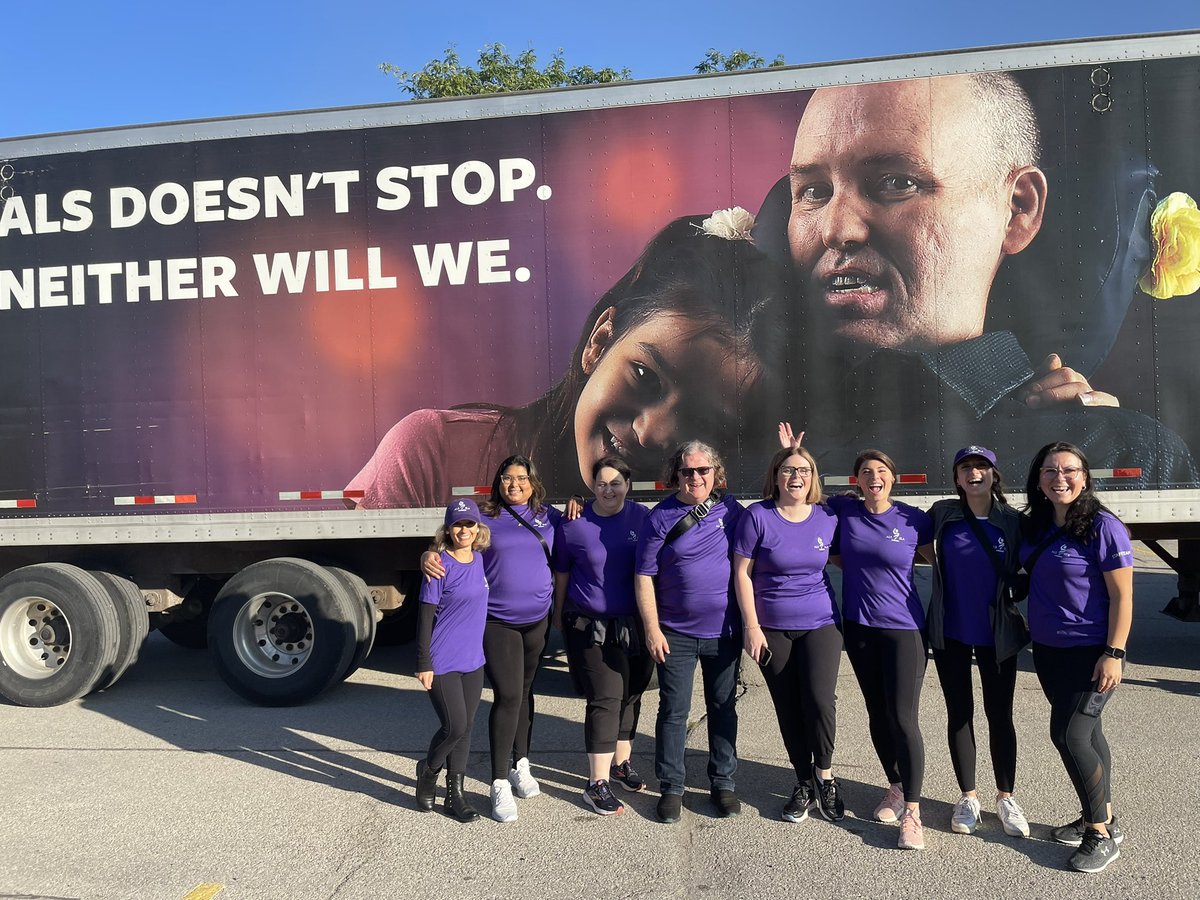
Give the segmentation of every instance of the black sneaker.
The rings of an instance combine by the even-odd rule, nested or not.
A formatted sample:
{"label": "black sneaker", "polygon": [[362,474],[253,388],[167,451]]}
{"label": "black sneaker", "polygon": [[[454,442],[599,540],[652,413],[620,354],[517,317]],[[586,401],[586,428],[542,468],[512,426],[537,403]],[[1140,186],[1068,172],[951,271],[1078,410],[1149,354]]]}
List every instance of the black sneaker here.
{"label": "black sneaker", "polygon": [[788,801],[783,808],[781,816],[784,821],[795,823],[801,822],[808,818],[809,808],[812,802],[812,792],[810,784],[806,782],[800,782],[795,785]]}
{"label": "black sneaker", "polygon": [[719,817],[730,818],[739,816],[741,812],[741,803],[732,790],[715,788],[710,791],[710,797]]}
{"label": "black sneaker", "polygon": [[645,786],[645,782],[632,767],[628,760],[619,765],[610,766],[610,781],[620,786],[628,792],[640,792]]}
{"label": "black sneaker", "polygon": [[659,821],[666,824],[676,823],[681,819],[683,797],[676,794],[662,794],[658,802],[656,812]]}
{"label": "black sneaker", "polygon": [[1109,864],[1120,856],[1120,851],[1114,838],[1102,834],[1089,826],[1085,831],[1079,848],[1069,859],[1070,866],[1079,872],[1096,873],[1103,871]]}
{"label": "black sneaker", "polygon": [[[1068,824],[1052,829],[1052,840],[1064,845],[1077,847],[1081,846],[1087,828],[1081,812],[1080,817]],[[1116,844],[1120,844],[1124,838],[1124,833],[1120,827],[1115,814],[1107,825],[1109,833]]]}
{"label": "black sneaker", "polygon": [[814,774],[815,788],[815,807],[824,819],[831,822],[838,821],[844,818],[845,812],[844,803],[840,796],[840,787],[836,779],[832,777],[824,781]]}
{"label": "black sneaker", "polygon": [[588,785],[583,793],[585,800],[597,814],[606,816],[624,812],[624,805],[613,794],[607,781],[601,780]]}

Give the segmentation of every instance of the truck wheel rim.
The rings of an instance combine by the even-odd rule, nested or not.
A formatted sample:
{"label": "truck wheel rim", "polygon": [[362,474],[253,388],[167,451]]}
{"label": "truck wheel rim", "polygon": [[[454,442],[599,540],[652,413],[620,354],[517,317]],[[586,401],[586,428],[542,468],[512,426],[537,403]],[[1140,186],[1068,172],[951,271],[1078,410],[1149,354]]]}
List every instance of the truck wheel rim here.
{"label": "truck wheel rim", "polygon": [[303,605],[290,595],[269,591],[250,598],[239,611],[233,626],[233,645],[239,659],[247,669],[260,676],[270,678],[287,677],[300,669],[312,654],[314,623]]}
{"label": "truck wheel rim", "polygon": [[65,665],[70,654],[71,630],[69,620],[56,605],[45,598],[27,597],[11,605],[0,617],[0,653],[5,663],[14,673],[28,679],[41,680],[53,677]]}

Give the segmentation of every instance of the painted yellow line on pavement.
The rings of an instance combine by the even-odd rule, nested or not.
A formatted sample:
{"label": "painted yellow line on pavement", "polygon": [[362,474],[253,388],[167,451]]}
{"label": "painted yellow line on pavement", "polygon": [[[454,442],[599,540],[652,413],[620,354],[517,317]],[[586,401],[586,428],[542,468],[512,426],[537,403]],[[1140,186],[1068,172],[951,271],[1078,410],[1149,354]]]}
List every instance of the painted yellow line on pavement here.
{"label": "painted yellow line on pavement", "polygon": [[224,889],[224,884],[208,883],[198,885],[184,896],[183,900],[211,900]]}

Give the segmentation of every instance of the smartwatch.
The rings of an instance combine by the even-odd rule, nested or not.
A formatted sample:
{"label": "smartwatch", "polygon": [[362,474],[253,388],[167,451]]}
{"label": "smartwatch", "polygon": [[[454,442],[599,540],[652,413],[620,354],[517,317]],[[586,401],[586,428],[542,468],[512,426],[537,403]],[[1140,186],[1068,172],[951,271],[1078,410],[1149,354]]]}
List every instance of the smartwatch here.
{"label": "smartwatch", "polygon": [[1104,654],[1118,660],[1123,660],[1126,656],[1126,649],[1117,648],[1112,646],[1106,646],[1103,651]]}

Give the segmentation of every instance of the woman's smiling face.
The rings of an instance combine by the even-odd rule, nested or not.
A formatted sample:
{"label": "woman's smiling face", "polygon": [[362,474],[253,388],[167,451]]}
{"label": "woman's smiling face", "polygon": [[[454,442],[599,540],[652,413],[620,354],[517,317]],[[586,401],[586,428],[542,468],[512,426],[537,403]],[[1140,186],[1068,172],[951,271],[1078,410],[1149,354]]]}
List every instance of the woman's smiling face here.
{"label": "woman's smiling face", "polygon": [[682,313],[660,312],[614,340],[609,310],[597,322],[581,363],[588,378],[575,407],[574,428],[580,475],[589,484],[592,465],[602,456],[616,453],[627,460],[635,476],[655,477],[669,451],[683,438],[721,439],[721,431],[736,422],[738,385],[747,381],[748,365],[757,370],[757,361],[739,360],[729,351],[729,334],[707,322],[698,323]]}

